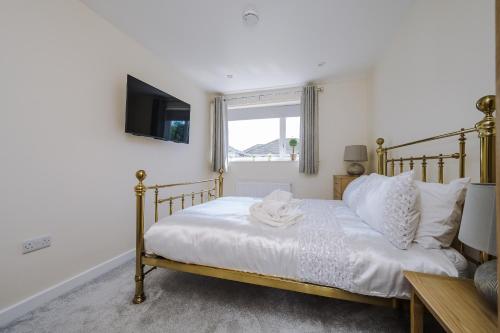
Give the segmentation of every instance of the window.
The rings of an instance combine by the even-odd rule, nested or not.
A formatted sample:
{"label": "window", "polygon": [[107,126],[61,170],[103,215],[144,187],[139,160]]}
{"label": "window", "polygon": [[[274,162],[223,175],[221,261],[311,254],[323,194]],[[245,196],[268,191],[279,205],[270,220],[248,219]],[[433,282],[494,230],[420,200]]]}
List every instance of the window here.
{"label": "window", "polygon": [[[229,159],[233,161],[238,160],[289,160],[292,149],[289,144],[289,140],[293,138],[298,140],[300,135],[300,128],[299,105],[296,104],[292,105],[283,105],[256,107],[239,108],[229,109],[228,112]],[[296,146],[294,152],[298,154],[299,147]]]}

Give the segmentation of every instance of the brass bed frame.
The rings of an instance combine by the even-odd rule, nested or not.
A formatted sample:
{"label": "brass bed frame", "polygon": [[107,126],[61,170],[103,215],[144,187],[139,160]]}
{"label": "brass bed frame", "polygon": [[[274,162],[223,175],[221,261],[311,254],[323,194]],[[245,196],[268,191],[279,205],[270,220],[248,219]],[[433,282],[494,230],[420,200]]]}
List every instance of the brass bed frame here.
{"label": "brass bed frame", "polygon": [[[223,185],[224,181],[222,169],[216,178],[193,182],[148,186],[143,183],[146,177],[145,170],[140,170],[135,173],[138,183],[135,187],[136,203],[136,259],[135,292],[133,303],[138,304],[145,300],[144,287],[144,277],[158,267],[212,277],[304,293],[337,299],[377,305],[397,307],[398,299],[363,295],[349,292],[338,288],[303,282],[291,279],[194,264],[183,263],[158,256],[146,253],[144,249],[144,220],[145,196],[147,190],[154,190],[154,219],[156,224],[159,218],[159,204],[168,203],[170,216],[173,212],[174,202],[180,200],[180,208],[184,209],[186,199],[191,199],[191,205],[196,204],[196,197],[202,204],[206,195],[206,200],[211,200],[223,196]],[[476,132],[480,140],[480,182],[495,182],[495,119],[493,115],[495,108],[495,96],[489,95],[482,98],[476,103],[477,109],[484,113],[484,118],[473,127],[403,144],[383,148],[384,138],[377,139],[377,170],[378,174],[395,175],[395,164],[399,162],[399,171],[403,172],[405,160],[409,162],[409,167],[413,170],[415,161],[421,161],[422,173],[422,180],[427,182],[427,162],[431,160],[438,160],[438,182],[443,183],[444,163],[445,159],[455,159],[459,161],[459,177],[465,177],[465,150],[466,134]],[[416,156],[395,158],[389,156],[388,152],[399,148],[455,136],[458,136],[459,149],[457,153],[428,156]],[[161,199],[158,193],[161,189],[184,186],[194,184],[209,184],[210,188],[196,192],[185,193]],[[145,271],[145,266],[152,267]]]}

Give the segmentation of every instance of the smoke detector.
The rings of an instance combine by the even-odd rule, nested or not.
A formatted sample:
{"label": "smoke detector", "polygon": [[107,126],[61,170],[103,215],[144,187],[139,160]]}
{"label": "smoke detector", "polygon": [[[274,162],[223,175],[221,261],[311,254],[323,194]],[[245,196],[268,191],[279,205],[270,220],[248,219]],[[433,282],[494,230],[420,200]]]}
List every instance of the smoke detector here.
{"label": "smoke detector", "polygon": [[243,20],[243,23],[247,26],[254,26],[258,23],[259,19],[259,16],[255,8],[253,7],[249,7],[244,11],[242,16]]}

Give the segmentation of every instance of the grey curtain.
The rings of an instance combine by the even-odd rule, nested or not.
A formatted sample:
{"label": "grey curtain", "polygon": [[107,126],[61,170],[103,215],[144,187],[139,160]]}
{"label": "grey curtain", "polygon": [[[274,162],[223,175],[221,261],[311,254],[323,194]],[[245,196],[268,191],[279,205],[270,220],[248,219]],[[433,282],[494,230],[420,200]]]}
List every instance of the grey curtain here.
{"label": "grey curtain", "polygon": [[212,163],[212,167],[213,171],[218,172],[221,168],[225,173],[227,170],[228,148],[228,136],[227,113],[227,106],[223,96],[215,97],[214,106],[213,122],[212,127],[213,132]]}
{"label": "grey curtain", "polygon": [[300,138],[300,147],[299,170],[300,173],[309,174],[317,174],[319,166],[319,151],[318,128],[318,94],[316,86],[307,86],[303,88],[301,100]]}

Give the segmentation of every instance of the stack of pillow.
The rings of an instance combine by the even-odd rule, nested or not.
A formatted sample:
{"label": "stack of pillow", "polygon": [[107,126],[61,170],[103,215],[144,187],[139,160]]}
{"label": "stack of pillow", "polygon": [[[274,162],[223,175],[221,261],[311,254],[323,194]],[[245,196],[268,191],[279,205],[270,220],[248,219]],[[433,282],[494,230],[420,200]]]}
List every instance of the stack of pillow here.
{"label": "stack of pillow", "polygon": [[400,249],[407,249],[413,241],[426,248],[445,248],[450,246],[459,228],[462,207],[465,197],[466,188],[471,179],[467,178],[456,179],[448,184],[428,183],[415,180],[413,170],[391,177],[375,174],[360,177],[349,184],[343,195],[343,200],[360,218],[374,229],[382,234],[395,246]]}

